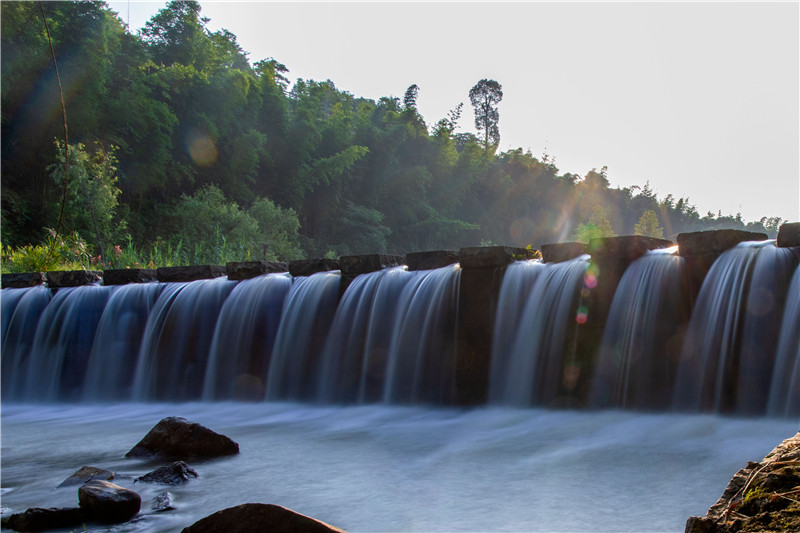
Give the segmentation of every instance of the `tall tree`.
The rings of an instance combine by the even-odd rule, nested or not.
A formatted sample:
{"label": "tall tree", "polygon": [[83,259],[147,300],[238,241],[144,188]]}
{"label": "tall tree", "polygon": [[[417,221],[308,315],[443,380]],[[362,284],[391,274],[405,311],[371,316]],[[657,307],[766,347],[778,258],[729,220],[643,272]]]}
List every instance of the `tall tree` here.
{"label": "tall tree", "polygon": [[502,86],[495,80],[483,79],[470,89],[469,94],[470,101],[474,108],[475,116],[475,125],[478,132],[483,134],[483,142],[484,146],[487,151],[492,147],[496,149],[499,143],[500,138],[499,129],[499,112],[497,105],[503,98]]}

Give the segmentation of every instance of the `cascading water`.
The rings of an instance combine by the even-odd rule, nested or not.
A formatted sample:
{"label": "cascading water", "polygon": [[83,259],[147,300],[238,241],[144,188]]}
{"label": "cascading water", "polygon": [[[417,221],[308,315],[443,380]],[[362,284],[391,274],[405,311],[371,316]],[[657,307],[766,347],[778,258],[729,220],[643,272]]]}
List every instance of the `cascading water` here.
{"label": "cascading water", "polygon": [[215,330],[210,352],[203,390],[203,400],[235,399],[240,400],[261,400],[264,396],[268,369],[285,299],[292,285],[292,278],[286,274],[269,274],[239,282],[223,305]]}
{"label": "cascading water", "polygon": [[800,265],[795,270],[789,289],[782,322],[771,386],[768,407],[768,414],[775,416],[786,416],[797,417],[800,413]]}
{"label": "cascading water", "polygon": [[115,287],[90,285],[79,287],[59,289],[42,314],[37,326],[26,375],[23,399],[30,401],[75,401],[79,399],[96,329],[106,305]]}
{"label": "cascading water", "polygon": [[742,243],[722,254],[712,266],[701,288],[690,322],[684,345],[675,388],[674,405],[681,410],[711,410],[721,412],[734,411],[744,414],[760,414],[765,412],[785,298],[790,279],[798,263],[798,249],[776,247],[773,241]]}
{"label": "cascading water", "polygon": [[589,402],[591,407],[666,408],[671,404],[676,369],[680,355],[685,327],[690,313],[683,259],[677,255],[677,247],[651,251],[633,262],[624,273],[613,298],[598,354]]}
{"label": "cascading water", "polygon": [[318,378],[320,353],[331,325],[337,305],[341,275],[339,271],[330,271],[296,278],[287,296],[268,371],[266,393],[266,400],[306,400],[313,399]]}
{"label": "cascading water", "polygon": [[[533,261],[521,266],[509,267],[504,280],[495,330],[508,335],[507,339],[496,339],[493,346],[489,391],[489,403],[522,406],[551,404],[559,398],[564,369],[565,354],[570,336],[575,333],[576,317],[589,260],[588,255],[568,261],[557,263],[543,263]],[[515,286],[531,286],[529,292],[520,294],[505,284]],[[505,331],[507,324],[501,324],[498,320],[506,320],[517,324],[515,332]],[[518,320],[510,316],[513,311],[522,308]],[[517,298],[524,299],[524,307],[518,302]]]}
{"label": "cascading water", "polygon": [[157,283],[145,284],[130,284],[117,287],[108,302],[101,317],[93,340],[91,352],[83,385],[83,399],[89,401],[115,401],[130,399],[134,373],[143,335],[150,313],[165,285]]}
{"label": "cascading water", "polygon": [[2,397],[4,401],[20,399],[23,391],[27,367],[38,323],[42,314],[53,298],[51,290],[43,286],[37,286],[24,289],[4,289],[0,298],[3,327],[2,332],[2,367],[0,371],[2,375]]}
{"label": "cascading water", "polygon": [[393,326],[386,370],[386,378],[383,401],[389,403],[446,403],[452,400],[455,389],[455,348],[459,284],[461,271],[458,263],[447,267],[426,271],[414,271],[399,297],[397,305],[397,315]]}
{"label": "cascading water", "polygon": [[222,305],[237,283],[224,278],[210,279],[177,285],[172,291],[170,287],[165,288],[148,323],[138,360],[134,382],[134,398],[141,400],[165,400],[170,401],[196,399],[200,398],[213,334]]}
{"label": "cascading water", "polygon": [[320,380],[317,390],[317,400],[323,403],[353,403],[359,399],[366,353],[373,347],[372,343],[379,343],[379,331],[391,331],[391,322],[386,320],[392,311],[378,302],[378,295],[382,287],[401,288],[410,278],[411,274],[405,271],[404,267],[396,267],[357,276],[348,287],[339,304],[321,357]]}

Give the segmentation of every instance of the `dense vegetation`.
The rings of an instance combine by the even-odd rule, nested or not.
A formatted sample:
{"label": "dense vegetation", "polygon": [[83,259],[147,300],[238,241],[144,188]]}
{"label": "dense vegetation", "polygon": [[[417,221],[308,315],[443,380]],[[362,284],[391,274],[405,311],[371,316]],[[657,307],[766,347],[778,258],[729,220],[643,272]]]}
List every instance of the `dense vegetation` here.
{"label": "dense vegetation", "polygon": [[[776,232],[778,218],[747,224],[738,216],[700,215],[687,198],[658,198],[649,187],[611,188],[604,168],[581,175],[560,172],[549,155],[538,158],[520,149],[498,153],[500,83],[482,79],[469,92],[478,135],[460,132],[462,107],[456,94],[452,112],[434,124],[427,124],[415,108],[419,88],[412,84],[401,98],[362,99],[336,87],[332,81],[288,80],[288,68],[272,58],[251,63],[231,32],[209,30],[196,2],[172,2],[153,17],[139,35],[132,35],[103,2],[2,2],[2,238],[6,263],[42,252],[42,243],[85,243],[95,262],[116,266],[152,263],[220,262],[236,259],[280,259],[382,252],[399,253],[491,243],[524,245],[636,232],[670,237],[679,232],[724,227]],[[60,97],[48,37],[49,30],[66,106],[69,150],[65,149]]]}

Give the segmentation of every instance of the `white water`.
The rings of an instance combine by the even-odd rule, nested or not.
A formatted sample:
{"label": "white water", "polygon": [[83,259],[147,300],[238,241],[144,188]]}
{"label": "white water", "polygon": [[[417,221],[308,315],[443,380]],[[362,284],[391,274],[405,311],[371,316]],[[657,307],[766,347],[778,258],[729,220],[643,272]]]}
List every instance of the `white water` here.
{"label": "white water", "polygon": [[[142,513],[132,522],[116,526],[90,526],[88,531],[141,532],[174,532],[217,510],[248,502],[276,503],[352,531],[484,531],[681,532],[689,515],[703,515],[721,494],[731,476],[749,460],[758,460],[798,429],[795,422],[770,419],[738,419],[709,415],[642,414],[616,411],[587,412],[528,409],[488,409],[462,410],[369,406],[326,408],[284,404],[195,403],[191,404],[153,404],[28,406],[4,404],[2,414],[2,506],[16,513],[32,506],[77,506],[77,487],[54,488],[82,465],[94,465],[137,477],[159,465],[123,456],[163,416],[181,415],[230,436],[240,444],[239,456],[191,464],[201,477],[177,488],[135,484],[130,479],[116,481],[139,492],[143,498]],[[149,508],[153,497],[165,489],[173,493],[176,511],[156,513]]]}

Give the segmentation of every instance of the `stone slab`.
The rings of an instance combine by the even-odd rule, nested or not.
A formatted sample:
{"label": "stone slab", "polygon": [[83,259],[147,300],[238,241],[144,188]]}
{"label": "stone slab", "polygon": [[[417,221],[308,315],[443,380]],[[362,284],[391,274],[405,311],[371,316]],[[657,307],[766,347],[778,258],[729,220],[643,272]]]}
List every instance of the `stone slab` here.
{"label": "stone slab", "polygon": [[288,266],[289,272],[293,277],[304,276],[309,276],[316,273],[340,269],[339,261],[334,259],[319,258],[317,259],[310,259],[291,261]]}
{"label": "stone slab", "polygon": [[103,284],[108,286],[111,285],[122,285],[132,283],[144,283],[157,281],[157,273],[156,269],[111,269],[103,271]]}
{"label": "stone slab", "polygon": [[73,287],[93,284],[101,280],[101,272],[96,271],[78,270],[73,271],[50,271],[46,273],[47,284],[52,288]]}
{"label": "stone slab", "polygon": [[567,261],[588,253],[588,245],[578,242],[565,242],[561,243],[544,244],[540,246],[542,257],[542,261],[547,263],[552,262],[560,262]]}
{"label": "stone slab", "polygon": [[651,250],[671,247],[675,244],[669,240],[636,235],[631,236],[623,236],[592,239],[589,244],[589,252],[594,259],[599,255],[617,258],[624,261],[631,262]]}
{"label": "stone slab", "polygon": [[777,246],[782,247],[796,247],[800,246],[800,222],[794,223],[784,223],[779,229],[777,240]]}
{"label": "stone slab", "polygon": [[679,254],[684,257],[694,257],[704,255],[718,255],[742,242],[749,241],[762,241],[767,239],[767,235],[763,233],[751,232],[729,229],[718,230],[683,233],[677,234],[677,240],[679,248]]}
{"label": "stone slab", "polygon": [[237,281],[254,278],[266,274],[288,272],[288,264],[284,262],[248,261],[246,262],[230,262],[226,264],[226,271],[229,279]]}
{"label": "stone slab", "polygon": [[343,276],[360,274],[378,271],[387,268],[404,264],[406,257],[399,255],[377,254],[370,254],[366,255],[343,256],[339,258],[339,266]]}
{"label": "stone slab", "polygon": [[226,275],[226,271],[225,267],[217,265],[196,265],[192,266],[161,267],[157,269],[157,277],[159,282],[188,282],[206,279],[212,279]]}
{"label": "stone slab", "polygon": [[33,273],[14,273],[2,274],[2,288],[26,288],[44,284],[46,280],[45,273],[39,272]]}
{"label": "stone slab", "polygon": [[430,251],[410,253],[406,255],[406,264],[409,271],[426,270],[431,270],[448,266],[459,262],[459,256],[457,251],[449,251]]}
{"label": "stone slab", "polygon": [[528,258],[530,251],[525,248],[505,246],[489,246],[487,247],[469,247],[461,248],[458,253],[459,262],[462,269],[479,268],[489,268],[505,266],[516,260]]}

